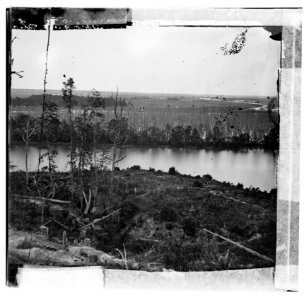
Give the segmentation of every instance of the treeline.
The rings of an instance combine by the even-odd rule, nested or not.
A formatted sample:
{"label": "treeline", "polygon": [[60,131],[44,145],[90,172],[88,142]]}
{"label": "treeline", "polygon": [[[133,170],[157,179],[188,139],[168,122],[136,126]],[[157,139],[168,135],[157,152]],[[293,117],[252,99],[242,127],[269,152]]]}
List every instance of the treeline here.
{"label": "treeline", "polygon": [[[227,149],[250,148],[262,148],[274,150],[279,150],[279,125],[275,126],[261,137],[261,136],[252,131],[246,132],[242,132],[239,130],[234,130],[227,132],[219,120],[212,129],[206,130],[198,129],[189,125],[187,126],[172,126],[168,124],[163,128],[159,128],[154,126],[140,130],[134,126],[126,126],[124,134],[129,145],[148,146],[194,147],[201,148],[216,148]],[[74,136],[74,141],[76,145],[82,142],[84,132],[85,130],[86,143],[91,144],[95,140],[97,144],[112,144],[109,134],[110,130],[107,122],[101,122],[95,125],[94,131],[91,127],[84,127],[82,117],[76,118],[73,126]],[[52,129],[47,136],[50,143],[71,143],[71,127],[68,121],[54,118],[51,125]],[[23,142],[22,135],[24,131],[24,120],[29,116],[22,114],[10,119],[10,136],[11,142]],[[37,129],[31,136],[31,142],[39,142],[40,133]],[[33,120],[39,129],[40,119],[32,119]]]}
{"label": "treeline", "polygon": [[[21,97],[12,98],[11,103],[12,106],[41,106],[42,104],[42,95],[32,95],[26,98],[19,98]],[[56,95],[46,94],[45,99],[46,102],[55,104],[59,107],[66,107],[64,100],[62,96],[63,95]],[[73,101],[75,102],[75,106],[78,107],[82,107],[88,105],[88,97],[86,96],[73,95]],[[114,98],[112,97],[103,97],[101,100],[103,101],[105,106],[112,107],[114,106]],[[126,106],[126,100],[124,99],[120,99],[119,101],[121,105]]]}
{"label": "treeline", "polygon": [[155,127],[151,127],[138,133],[135,128],[130,127],[128,131],[129,139],[129,143],[133,145],[146,145],[150,146],[155,145],[165,145],[175,147],[182,147],[213,148],[233,149],[244,148],[262,148],[275,150],[279,149],[279,128],[276,126],[272,128],[269,132],[266,132],[262,139],[252,131],[249,133],[238,131],[233,131],[228,134],[222,130],[221,126],[218,124],[211,129],[206,131],[200,131],[196,128],[189,125],[187,126],[177,126],[173,127],[168,124],[162,129]]}

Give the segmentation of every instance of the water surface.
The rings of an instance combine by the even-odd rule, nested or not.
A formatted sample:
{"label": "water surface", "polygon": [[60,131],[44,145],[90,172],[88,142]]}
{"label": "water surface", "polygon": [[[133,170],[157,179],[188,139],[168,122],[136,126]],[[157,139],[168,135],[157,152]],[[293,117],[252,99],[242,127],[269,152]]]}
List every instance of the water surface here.
{"label": "water surface", "polygon": [[[128,154],[125,159],[118,163],[119,168],[126,168],[135,165],[139,165],[144,169],[154,168],[157,170],[168,171],[170,167],[174,166],[176,170],[183,174],[198,175],[210,174],[215,179],[221,181],[227,181],[234,184],[241,183],[246,187],[258,187],[262,190],[270,191],[271,189],[276,187],[276,164],[277,160],[272,153],[262,150],[252,150],[240,151],[222,150],[218,151],[199,149],[153,148],[139,148],[137,147],[128,149]],[[15,165],[18,170],[25,170],[25,150],[23,146],[17,145],[11,146],[9,159],[12,165]],[[58,152],[55,161],[59,171],[68,171],[68,161],[69,147],[56,145],[55,148]],[[38,159],[38,148],[30,145],[29,150],[28,162],[29,170],[36,170]]]}

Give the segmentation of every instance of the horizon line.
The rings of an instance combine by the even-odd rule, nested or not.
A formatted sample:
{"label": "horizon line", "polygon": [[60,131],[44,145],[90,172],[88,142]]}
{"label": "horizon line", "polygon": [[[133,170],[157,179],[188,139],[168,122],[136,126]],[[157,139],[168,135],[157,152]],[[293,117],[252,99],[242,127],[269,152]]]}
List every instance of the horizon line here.
{"label": "horizon line", "polygon": [[[118,91],[118,93],[123,94],[153,94],[158,95],[156,94],[171,95],[179,95],[200,96],[217,96],[221,97],[228,96],[251,97],[277,97],[277,95],[258,95],[250,94],[246,95],[242,94],[226,94],[218,93],[214,94],[206,93],[191,93],[171,92],[145,92],[135,91],[131,92],[125,91]],[[73,91],[78,92],[88,92],[88,93],[94,90],[98,91],[102,93],[116,93],[116,91],[112,91],[100,90],[92,88],[93,89],[76,89]],[[42,91],[43,93],[43,89],[35,88],[11,88],[11,91],[16,90],[31,90]],[[56,91],[60,91],[63,89],[47,88],[46,91],[50,91],[51,90]]]}

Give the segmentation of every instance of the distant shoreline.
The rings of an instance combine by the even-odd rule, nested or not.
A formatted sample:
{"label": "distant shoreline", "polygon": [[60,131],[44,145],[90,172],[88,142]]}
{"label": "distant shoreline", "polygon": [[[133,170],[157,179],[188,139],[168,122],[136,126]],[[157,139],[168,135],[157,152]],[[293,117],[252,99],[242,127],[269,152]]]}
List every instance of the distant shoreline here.
{"label": "distant shoreline", "polygon": [[[134,95],[139,96],[143,95],[146,96],[150,95],[155,97],[162,96],[168,97],[172,96],[187,97],[210,97],[214,98],[218,97],[235,98],[239,99],[240,98],[254,99],[257,98],[263,98],[267,99],[267,97],[273,98],[277,98],[277,95],[233,95],[229,94],[225,95],[212,94],[196,93],[191,94],[183,93],[174,93],[162,92],[158,93],[154,92],[133,92],[119,91],[120,96],[126,95],[130,96]],[[20,98],[27,97],[33,95],[43,95],[43,89],[28,89],[12,88],[11,93],[12,97],[22,97]],[[75,95],[82,96],[88,96],[91,90],[75,90]],[[62,95],[61,89],[47,89],[46,94]],[[113,95],[117,91],[100,91],[102,96],[109,96]],[[25,93],[27,95],[24,95],[24,91]]]}

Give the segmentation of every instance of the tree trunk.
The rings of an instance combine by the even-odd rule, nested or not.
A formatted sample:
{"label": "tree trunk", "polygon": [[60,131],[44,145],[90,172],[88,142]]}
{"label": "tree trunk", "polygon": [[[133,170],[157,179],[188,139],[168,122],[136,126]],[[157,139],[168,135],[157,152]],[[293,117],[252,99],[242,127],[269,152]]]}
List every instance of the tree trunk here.
{"label": "tree trunk", "polygon": [[29,182],[28,167],[28,141],[26,141],[25,146],[25,162],[26,178],[26,184],[27,186]]}
{"label": "tree trunk", "polygon": [[113,183],[114,179],[115,165],[116,159],[117,145],[115,142],[114,144],[112,158],[111,176],[110,181],[110,200],[112,203],[113,199]]}
{"label": "tree trunk", "polygon": [[93,159],[94,175],[95,179],[94,177],[95,183],[94,181],[93,198],[93,209],[96,205],[97,194],[98,184],[97,172],[96,155],[96,129],[94,126],[93,131]]}
{"label": "tree trunk", "polygon": [[55,189],[52,173],[52,165],[51,160],[53,159],[51,154],[50,153],[49,141],[48,140],[47,133],[46,136],[47,150],[48,160],[49,176],[50,182],[50,186],[52,190],[51,197],[52,198],[54,197],[55,193]]}
{"label": "tree trunk", "polygon": [[73,129],[72,114],[71,107],[68,108],[68,109],[70,124],[70,143],[71,147],[70,156],[70,165],[71,171],[70,169],[71,177],[71,199],[73,202],[74,196],[74,151],[73,146],[74,148],[73,135]]}

